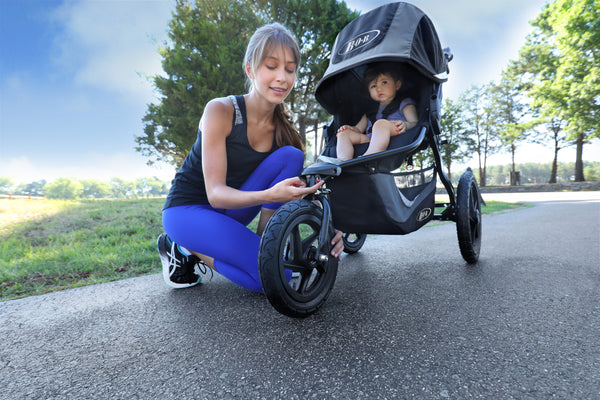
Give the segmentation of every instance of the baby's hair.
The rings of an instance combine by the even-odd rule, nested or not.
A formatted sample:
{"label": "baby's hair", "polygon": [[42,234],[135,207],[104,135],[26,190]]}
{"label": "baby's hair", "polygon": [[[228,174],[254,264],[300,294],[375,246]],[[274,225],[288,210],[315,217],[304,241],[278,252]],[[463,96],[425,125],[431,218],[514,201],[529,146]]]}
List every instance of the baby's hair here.
{"label": "baby's hair", "polygon": [[365,73],[363,81],[366,86],[380,75],[385,74],[390,75],[395,81],[402,80],[402,77],[396,65],[392,63],[386,62],[370,64]]}
{"label": "baby's hair", "polygon": [[[249,42],[244,59],[243,66],[244,70],[249,64],[253,76],[265,58],[279,46],[283,49],[288,48],[293,55],[296,73],[299,67],[301,59],[299,47],[297,42],[292,33],[285,27],[278,23],[274,23],[263,26],[255,31]],[[299,134],[293,124],[292,116],[283,103],[276,105],[274,113],[274,117],[276,136],[276,142],[279,147],[286,145],[291,145],[300,149],[304,150]],[[249,90],[252,87],[253,81],[248,77],[247,84]]]}

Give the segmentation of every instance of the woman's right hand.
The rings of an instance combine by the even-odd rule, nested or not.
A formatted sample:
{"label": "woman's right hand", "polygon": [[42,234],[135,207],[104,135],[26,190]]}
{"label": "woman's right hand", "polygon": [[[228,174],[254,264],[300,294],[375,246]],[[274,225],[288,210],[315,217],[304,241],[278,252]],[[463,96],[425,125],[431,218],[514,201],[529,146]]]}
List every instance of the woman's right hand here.
{"label": "woman's right hand", "polygon": [[305,181],[297,177],[292,177],[279,182],[268,190],[271,198],[269,202],[282,203],[294,200],[298,200],[309,194],[314,193],[323,185],[324,181],[320,181],[313,186],[307,187]]}

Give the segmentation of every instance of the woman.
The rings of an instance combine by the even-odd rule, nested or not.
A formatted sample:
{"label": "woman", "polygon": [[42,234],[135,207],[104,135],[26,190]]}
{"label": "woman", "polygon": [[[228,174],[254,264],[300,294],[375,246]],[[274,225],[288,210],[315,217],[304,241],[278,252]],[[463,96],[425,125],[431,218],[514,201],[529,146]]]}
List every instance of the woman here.
{"label": "woman", "polygon": [[[258,29],[250,40],[244,60],[244,67],[250,88],[247,95],[213,99],[206,106],[200,122],[198,138],[174,179],[163,210],[163,226],[166,232],[158,238],[158,248],[163,266],[163,276],[167,285],[176,288],[191,287],[201,282],[200,270],[197,264],[210,267],[238,285],[257,292],[262,292],[257,263],[260,237],[269,218],[282,203],[301,198],[316,191],[323,183],[308,187],[298,176],[303,166],[304,156],[301,141],[282,102],[293,88],[300,60],[299,48],[291,33],[280,24],[271,24]],[[339,258],[343,249],[342,232],[337,232],[332,241],[332,255]],[[245,227],[261,212],[256,233]]]}

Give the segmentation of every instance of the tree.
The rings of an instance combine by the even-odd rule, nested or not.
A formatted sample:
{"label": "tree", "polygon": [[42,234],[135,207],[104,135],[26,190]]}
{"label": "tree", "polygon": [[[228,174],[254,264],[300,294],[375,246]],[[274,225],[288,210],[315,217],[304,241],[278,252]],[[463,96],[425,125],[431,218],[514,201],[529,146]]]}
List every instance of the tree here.
{"label": "tree", "polygon": [[80,180],[80,182],[83,186],[82,198],[105,198],[110,196],[111,192],[111,187],[109,183],[102,181],[91,179]]}
{"label": "tree", "polygon": [[505,149],[511,154],[511,161],[512,169],[510,173],[510,184],[515,185],[517,180],[516,175],[515,154],[519,145],[527,139],[533,127],[542,121],[531,117],[529,106],[525,103],[525,99],[523,93],[527,83],[523,81],[519,63],[510,60],[508,67],[502,71],[500,82],[490,87],[492,105],[495,113],[495,119],[500,126],[499,135],[500,140]]}
{"label": "tree", "polygon": [[113,198],[137,198],[136,190],[136,186],[135,182],[131,181],[127,181],[120,178],[114,178],[110,179],[110,185]]}
{"label": "tree", "polygon": [[5,177],[0,177],[0,194],[10,194],[13,188],[14,183],[13,182],[11,178]]}
{"label": "tree", "polygon": [[59,178],[54,181],[49,183],[45,186],[46,197],[49,199],[76,199],[80,197],[83,192],[83,186],[79,181],[68,178]]}
{"label": "tree", "polygon": [[568,122],[565,128],[569,139],[576,143],[575,181],[585,181],[583,170],[583,145],[598,136],[597,122],[600,116],[600,32],[600,4],[595,0],[557,0],[546,5],[536,19],[531,23],[534,28],[533,32],[528,35],[525,46],[521,49],[520,56],[534,79],[529,93],[541,109],[544,116]]}
{"label": "tree", "polygon": [[487,161],[488,157],[496,151],[497,147],[496,142],[498,134],[498,123],[495,118],[496,114],[493,106],[490,101],[490,85],[480,86],[474,85],[462,94],[459,101],[464,105],[463,112],[467,133],[472,140],[472,146],[469,150],[476,153],[478,157],[478,166],[479,170],[480,186],[486,186],[486,177]]}
{"label": "tree", "polygon": [[46,184],[46,180],[39,180],[41,181],[36,181],[25,184],[20,184],[15,190],[15,194],[31,196],[44,196],[45,188]]}
{"label": "tree", "polygon": [[168,187],[167,183],[160,180],[156,177],[150,178],[140,178],[136,179],[135,184],[136,193],[138,197],[157,197],[168,193]]}
{"label": "tree", "polygon": [[474,142],[469,136],[462,117],[462,111],[463,105],[461,99],[456,102],[446,98],[443,104],[443,109],[441,117],[441,125],[444,138],[446,142],[441,149],[441,153],[442,163],[445,165],[449,179],[452,179],[451,168],[453,162],[461,163],[467,159],[471,154],[469,149],[473,148]]}
{"label": "tree", "polygon": [[196,0],[194,5],[185,0],[177,0],[172,19],[169,24],[169,34],[170,44],[165,43],[158,53],[163,57],[162,66],[166,76],[157,75],[152,78],[156,90],[160,96],[160,103],[150,103],[143,119],[144,127],[144,135],[136,137],[137,151],[150,158],[149,164],[159,160],[165,161],[177,167],[181,165],[197,136],[198,123],[203,112],[205,104],[213,98],[243,92],[245,79],[242,62],[248,40],[259,24],[259,19],[249,6],[250,2],[246,0],[216,0],[210,1]]}

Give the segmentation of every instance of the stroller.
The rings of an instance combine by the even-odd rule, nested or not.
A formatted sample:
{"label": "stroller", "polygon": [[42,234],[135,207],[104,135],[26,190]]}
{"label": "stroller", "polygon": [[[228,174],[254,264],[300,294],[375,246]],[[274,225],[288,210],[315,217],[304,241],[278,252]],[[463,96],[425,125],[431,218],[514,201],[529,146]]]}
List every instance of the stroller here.
{"label": "stroller", "polygon": [[[443,169],[439,148],[442,143],[440,121],[441,84],[447,80],[447,64],[452,58],[449,49],[442,50],[432,22],[421,10],[410,4],[399,2],[384,5],[358,17],[344,28],[337,37],[331,55],[330,64],[315,93],[316,99],[334,118],[326,128],[327,143],[318,161],[303,170],[302,175],[308,185],[315,185],[319,179],[326,181],[318,192],[307,198],[283,204],[270,219],[262,235],[259,252],[259,273],[265,295],[274,308],[284,315],[300,318],[311,315],[323,305],[331,291],[337,275],[338,260],[330,254],[334,228],[344,232],[344,252],[354,253],[360,250],[368,234],[388,234],[401,235],[413,232],[432,220],[452,221],[456,223],[460,251],[467,263],[477,263],[481,241],[481,206],[483,202],[473,172],[468,168],[460,178],[456,192]],[[419,121],[415,127],[404,133],[392,137],[388,150],[339,162],[336,158],[336,132],[341,125],[354,123],[378,104],[364,94],[363,76],[368,65],[376,62],[390,62],[403,76],[403,88],[407,87],[406,95],[415,100]],[[416,170],[407,167],[419,153],[428,153],[433,165]],[[436,177],[440,179],[448,195],[448,203],[435,203]],[[368,144],[354,145],[355,156],[364,153]]]}

